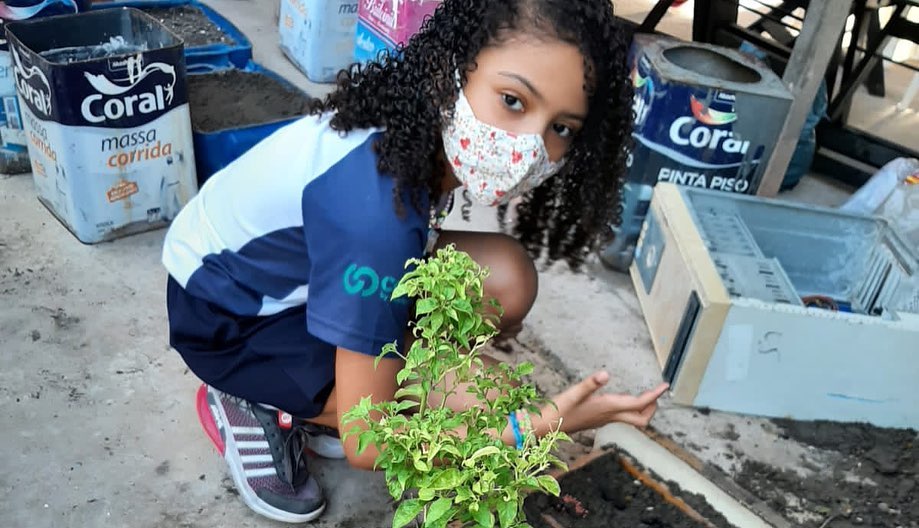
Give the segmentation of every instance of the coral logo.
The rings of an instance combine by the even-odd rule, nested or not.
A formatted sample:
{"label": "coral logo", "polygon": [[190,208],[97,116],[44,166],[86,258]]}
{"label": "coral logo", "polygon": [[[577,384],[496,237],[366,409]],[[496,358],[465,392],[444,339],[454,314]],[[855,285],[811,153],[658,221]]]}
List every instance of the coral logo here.
{"label": "coral logo", "polygon": [[693,95],[691,95],[690,105],[693,114],[697,121],[710,126],[718,126],[730,124],[737,120],[737,114],[733,112],[729,112],[719,111],[706,106]]}
{"label": "coral logo", "polygon": [[633,101],[633,112],[635,117],[634,124],[639,125],[644,123],[650,109],[650,100],[653,99],[654,91],[654,87],[653,78],[641,76],[637,62],[633,67],[630,76],[634,90]]}
{"label": "coral logo", "polygon": [[9,47],[14,60],[14,68],[18,90],[21,96],[32,104],[36,110],[47,117],[50,117],[52,109],[52,104],[50,83],[44,73],[35,65],[26,66],[23,61],[20,52],[15,46]]}
{"label": "coral logo", "polygon": [[[158,62],[143,66],[143,56],[139,54],[124,60],[124,64],[115,64],[119,66],[124,66],[127,72],[127,77],[112,80],[101,74],[84,73],[85,78],[97,93],[84,98],[81,105],[81,111],[83,118],[92,123],[101,123],[107,120],[115,120],[140,114],[149,114],[166,109],[173,101],[176,78],[175,66]],[[157,84],[149,91],[129,95],[145,78],[157,71],[170,77],[166,83]]]}
{"label": "coral logo", "polygon": [[642,88],[646,85],[648,81],[648,77],[642,77],[638,70],[637,65],[631,70],[631,78],[632,84],[634,88]]}

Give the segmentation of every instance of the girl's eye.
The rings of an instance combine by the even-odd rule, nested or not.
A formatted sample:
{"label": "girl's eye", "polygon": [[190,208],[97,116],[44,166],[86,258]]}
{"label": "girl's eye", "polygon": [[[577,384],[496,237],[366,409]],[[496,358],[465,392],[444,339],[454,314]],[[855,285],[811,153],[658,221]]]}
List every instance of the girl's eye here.
{"label": "girl's eye", "polygon": [[524,110],[522,101],[518,98],[512,95],[508,94],[502,94],[502,99],[504,104],[511,110],[517,112],[521,112]]}
{"label": "girl's eye", "polygon": [[567,139],[573,135],[573,131],[567,126],[560,124],[553,124],[553,131],[560,137]]}

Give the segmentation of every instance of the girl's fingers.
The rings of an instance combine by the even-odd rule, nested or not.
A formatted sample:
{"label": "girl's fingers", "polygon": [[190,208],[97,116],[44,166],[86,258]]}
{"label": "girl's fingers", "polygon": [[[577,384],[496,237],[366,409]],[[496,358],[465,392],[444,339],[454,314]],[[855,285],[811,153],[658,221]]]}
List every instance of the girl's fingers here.
{"label": "girl's fingers", "polygon": [[559,396],[557,401],[560,408],[564,405],[573,406],[578,404],[591,396],[608,382],[609,378],[609,374],[603,371],[595,373],[568,389]]}
{"label": "girl's fingers", "polygon": [[669,388],[669,384],[663,383],[652,389],[643,393],[635,399],[639,409],[642,409],[656,402]]}

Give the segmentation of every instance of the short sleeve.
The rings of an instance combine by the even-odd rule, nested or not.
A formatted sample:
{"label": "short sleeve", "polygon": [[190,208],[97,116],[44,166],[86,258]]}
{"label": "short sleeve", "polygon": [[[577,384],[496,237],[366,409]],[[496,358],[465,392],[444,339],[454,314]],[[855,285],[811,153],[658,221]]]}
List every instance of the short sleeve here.
{"label": "short sleeve", "polygon": [[[305,237],[310,263],[306,325],[310,334],[332,345],[370,355],[379,355],[383,346],[394,341],[402,342],[408,323],[410,305],[407,299],[390,300],[391,293],[405,272],[407,259],[422,257],[427,231],[422,218],[406,203],[404,216],[397,215],[393,204],[392,180],[378,176],[373,169],[371,177],[360,182],[364,188],[359,192],[337,185],[348,178],[329,175],[311,185],[303,200]],[[367,169],[358,165],[351,170]]]}

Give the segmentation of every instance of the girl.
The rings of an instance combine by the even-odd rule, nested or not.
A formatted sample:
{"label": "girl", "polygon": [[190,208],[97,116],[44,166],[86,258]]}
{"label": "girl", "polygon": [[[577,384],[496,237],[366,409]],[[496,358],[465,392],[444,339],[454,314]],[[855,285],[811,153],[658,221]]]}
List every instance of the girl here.
{"label": "girl", "polygon": [[[345,456],[354,467],[372,469],[376,449],[356,455],[356,435],[342,445],[333,437],[343,413],[369,394],[376,401],[394,398],[399,359],[385,359],[374,369],[374,361],[384,344],[404,338],[411,306],[388,300],[409,259],[451,243],[491,270],[485,291],[506,309],[500,328],[506,334],[518,329],[537,296],[537,275],[532,258],[564,259],[576,269],[615,217],[631,119],[631,91],[626,72],[627,36],[616,26],[609,0],[446,0],[407,46],[366,66],[355,66],[340,75],[337,90],[312,108],[312,114],[276,132],[209,180],[173,223],[166,238],[162,261],[169,272],[168,305],[171,344],[204,384],[197,405],[202,422],[226,460],[242,499],[256,512],[276,520],[301,523],[317,517],[324,509],[324,499],[303,458],[304,442],[325,456]],[[610,376],[600,371],[562,393],[532,422],[536,435],[558,426],[570,433],[620,420],[644,427],[650,419],[664,384],[637,397],[598,393]],[[439,228],[458,186],[483,205],[501,205],[518,196],[516,238],[500,234],[443,231]],[[466,406],[462,389],[448,404]],[[514,442],[509,428],[504,441]]]}

